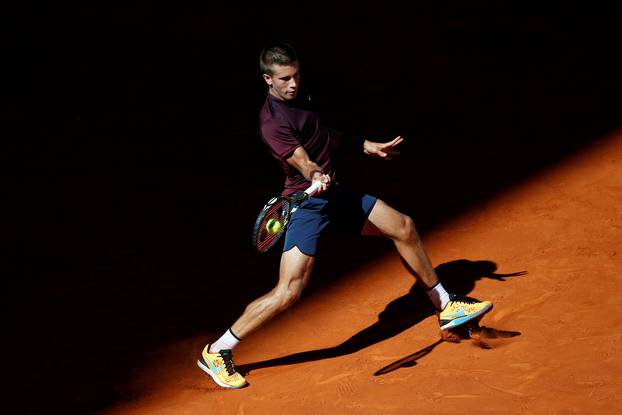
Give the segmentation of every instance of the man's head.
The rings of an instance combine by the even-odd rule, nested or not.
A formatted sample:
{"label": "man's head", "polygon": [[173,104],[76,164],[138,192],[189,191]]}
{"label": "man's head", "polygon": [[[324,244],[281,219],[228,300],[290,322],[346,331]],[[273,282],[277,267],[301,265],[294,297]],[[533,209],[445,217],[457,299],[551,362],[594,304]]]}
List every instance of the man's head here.
{"label": "man's head", "polygon": [[281,42],[270,45],[262,50],[260,56],[260,68],[264,79],[269,88],[269,93],[279,99],[287,101],[295,99],[298,93],[299,75],[299,65],[297,56],[293,47],[286,43]]}

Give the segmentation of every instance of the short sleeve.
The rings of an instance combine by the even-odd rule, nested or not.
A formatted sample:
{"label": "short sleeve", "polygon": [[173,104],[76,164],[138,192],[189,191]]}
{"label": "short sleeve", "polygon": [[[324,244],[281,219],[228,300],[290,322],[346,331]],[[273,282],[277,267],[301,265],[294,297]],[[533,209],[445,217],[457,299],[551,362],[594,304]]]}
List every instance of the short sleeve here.
{"label": "short sleeve", "polygon": [[260,131],[263,139],[269,147],[274,156],[279,159],[286,159],[290,157],[297,148],[301,146],[300,141],[295,136],[291,127],[284,122],[280,122],[277,120],[271,120],[262,125]]}

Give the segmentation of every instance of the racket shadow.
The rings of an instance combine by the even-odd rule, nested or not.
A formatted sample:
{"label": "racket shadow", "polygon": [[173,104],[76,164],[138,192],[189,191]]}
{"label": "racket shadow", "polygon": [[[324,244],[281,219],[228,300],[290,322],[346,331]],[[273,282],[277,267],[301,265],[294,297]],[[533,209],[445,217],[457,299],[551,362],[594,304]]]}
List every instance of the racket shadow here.
{"label": "racket shadow", "polygon": [[435,348],[443,342],[458,343],[462,340],[472,339],[474,345],[483,349],[492,349],[491,344],[483,339],[498,339],[515,337],[521,334],[519,331],[500,330],[479,325],[469,331],[467,323],[448,336],[443,336],[433,343],[408,356],[400,359],[380,369],[374,373],[374,376],[380,376],[394,371],[401,368],[407,368],[415,366],[418,360],[431,352]]}
{"label": "racket shadow", "polygon": [[[306,351],[257,362],[239,365],[237,369],[244,375],[258,369],[277,366],[295,364],[318,360],[333,358],[354,353],[375,344],[391,338],[412,327],[423,320],[435,314],[435,310],[432,306],[427,295],[418,285],[414,284],[408,293],[389,303],[385,309],[379,314],[377,322],[362,330],[343,342],[333,347]],[[448,288],[459,289],[455,291],[461,294],[468,294],[474,286],[474,282],[482,278],[491,278],[503,282],[508,277],[525,275],[526,271],[509,274],[499,274],[494,271],[498,268],[493,261],[471,261],[463,259],[439,265],[436,269],[438,276]],[[397,365],[392,370],[402,367],[413,366],[418,359],[428,354],[443,341],[442,339],[380,370],[387,374],[387,367]],[[487,333],[492,334],[494,329],[488,329]]]}
{"label": "racket shadow", "polygon": [[442,338],[429,345],[410,355],[400,359],[380,369],[374,373],[374,376],[384,375],[400,368],[406,367],[410,367],[415,366],[418,360],[431,352],[440,344],[444,342]]}

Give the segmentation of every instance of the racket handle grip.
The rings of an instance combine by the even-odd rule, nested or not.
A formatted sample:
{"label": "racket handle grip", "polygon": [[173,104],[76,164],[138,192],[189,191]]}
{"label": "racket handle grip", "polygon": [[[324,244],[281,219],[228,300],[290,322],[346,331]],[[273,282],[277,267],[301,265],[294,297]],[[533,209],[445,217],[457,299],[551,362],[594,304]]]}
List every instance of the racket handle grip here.
{"label": "racket handle grip", "polygon": [[320,187],[322,183],[319,181],[315,181],[311,186],[304,191],[308,196],[312,196]]}

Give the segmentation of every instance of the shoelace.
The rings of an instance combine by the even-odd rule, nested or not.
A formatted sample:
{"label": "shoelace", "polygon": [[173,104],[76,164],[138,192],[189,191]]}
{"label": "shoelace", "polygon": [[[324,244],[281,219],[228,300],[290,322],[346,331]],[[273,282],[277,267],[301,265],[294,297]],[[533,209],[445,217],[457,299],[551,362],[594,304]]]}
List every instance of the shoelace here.
{"label": "shoelace", "polygon": [[453,302],[463,303],[468,304],[478,303],[479,301],[470,297],[453,294],[450,297],[450,301]]}
{"label": "shoelace", "polygon": [[229,376],[230,376],[236,373],[235,366],[233,360],[233,355],[231,351],[232,350],[221,350],[220,353],[221,356],[225,365],[225,368]]}

